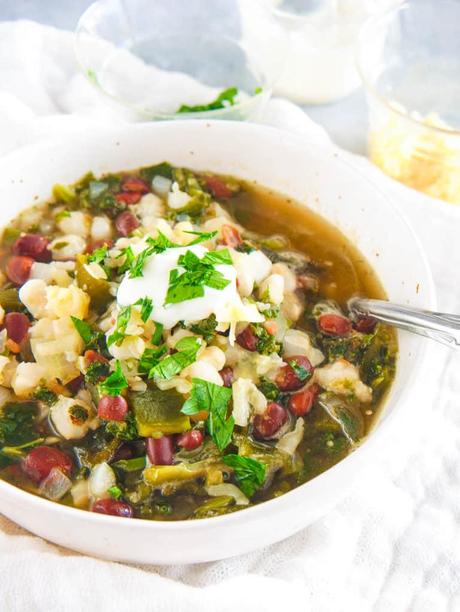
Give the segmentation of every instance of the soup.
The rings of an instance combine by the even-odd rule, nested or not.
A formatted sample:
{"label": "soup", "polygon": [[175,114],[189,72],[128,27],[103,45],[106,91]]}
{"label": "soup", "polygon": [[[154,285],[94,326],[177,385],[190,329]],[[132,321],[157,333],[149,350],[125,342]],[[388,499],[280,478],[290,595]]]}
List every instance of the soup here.
{"label": "soup", "polygon": [[362,256],[338,230],[305,207],[263,187],[231,178],[161,164],[134,171],[98,177],[88,174],[73,186],[55,185],[52,200],[24,211],[4,229],[1,245],[0,342],[0,477],[30,492],[62,504],[119,517],[158,520],[200,519],[237,511],[278,496],[322,473],[355,449],[367,435],[393,378],[397,348],[392,330],[370,318],[352,318],[346,304],[352,295],[385,298],[382,287]]}

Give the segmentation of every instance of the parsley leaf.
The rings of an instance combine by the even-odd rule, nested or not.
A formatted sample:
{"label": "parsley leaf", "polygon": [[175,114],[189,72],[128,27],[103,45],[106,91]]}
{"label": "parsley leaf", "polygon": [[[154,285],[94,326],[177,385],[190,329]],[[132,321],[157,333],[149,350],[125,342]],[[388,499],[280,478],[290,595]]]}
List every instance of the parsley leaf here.
{"label": "parsley leaf", "polygon": [[152,336],[151,340],[152,344],[156,345],[160,344],[162,338],[162,334],[164,329],[164,325],[158,322],[154,321],[155,325],[155,330],[153,335]]}
{"label": "parsley leaf", "polygon": [[236,480],[243,493],[250,499],[254,493],[264,483],[266,474],[266,465],[254,459],[234,454],[229,454],[223,457],[223,462],[227,465],[233,468]]}
{"label": "parsley leaf", "polygon": [[108,252],[108,245],[104,245],[96,249],[89,255],[87,259],[88,263],[96,263],[101,264],[107,256]]}
{"label": "parsley leaf", "polygon": [[232,390],[198,378],[192,378],[193,385],[190,398],[186,401],[182,407],[181,412],[187,415],[192,415],[203,410],[207,410],[209,414],[206,423],[207,429],[221,453],[231,441],[234,427],[234,420],[232,416],[227,418],[228,405],[232,395]]}
{"label": "parsley leaf", "polygon": [[141,318],[144,323],[149,319],[151,314],[153,310],[153,303],[151,299],[147,297],[145,297],[140,299],[134,304],[136,305],[140,305],[141,307]]}
{"label": "parsley leaf", "polygon": [[95,332],[94,332],[89,324],[82,320],[77,318],[78,317],[71,316],[71,319],[76,330],[84,341],[85,345],[88,345],[93,340]]}
{"label": "parsley leaf", "polygon": [[202,335],[205,341],[208,342],[214,337],[217,324],[216,316],[213,314],[208,317],[208,318],[201,321],[190,326],[192,332],[198,335]]}
{"label": "parsley leaf", "polygon": [[156,377],[167,380],[180,373],[186,367],[196,361],[196,357],[202,343],[201,339],[194,337],[184,337],[175,346],[176,352],[165,357],[150,369],[149,378]]}
{"label": "parsley leaf", "polygon": [[230,253],[227,248],[221,250],[215,251],[206,253],[206,254],[201,261],[208,264],[215,265],[221,264],[232,265],[233,262]]}
{"label": "parsley leaf", "polygon": [[114,485],[115,486],[110,487],[107,491],[111,498],[117,500],[122,496],[122,491],[118,486]]}
{"label": "parsley leaf", "polygon": [[191,234],[197,236],[195,239],[190,242],[187,246],[191,246],[210,240],[216,236],[218,232],[217,231],[209,232],[186,231],[185,233]]}
{"label": "parsley leaf", "polygon": [[117,359],[115,369],[103,382],[99,383],[98,388],[100,394],[103,395],[117,396],[121,394],[122,391],[128,387],[128,383],[123,373],[121,367],[121,363]]}
{"label": "parsley leaf", "polygon": [[176,113],[187,113],[202,112],[221,109],[235,105],[237,102],[236,98],[239,92],[238,87],[230,87],[219,93],[215,100],[205,105],[193,105],[193,106],[182,104]]}
{"label": "parsley leaf", "polygon": [[134,253],[131,246],[125,248],[117,259],[124,257],[124,261],[118,268],[119,275],[129,271],[135,259]]}
{"label": "parsley leaf", "polygon": [[[169,285],[165,301],[165,305],[171,303],[176,303],[204,296],[204,285],[220,290],[226,287],[230,282],[222,273],[214,268],[214,261],[221,263],[227,263],[232,261],[228,249],[222,251],[207,253],[201,260],[196,254],[191,251],[187,251],[178,258],[178,265],[186,270],[181,274],[177,268],[170,271]],[[222,256],[217,254],[222,252]]]}
{"label": "parsley leaf", "polygon": [[121,344],[126,336],[126,329],[130,319],[131,315],[131,306],[128,306],[121,309],[119,313],[117,318],[116,327],[113,333],[108,337],[107,341],[107,345],[110,346],[115,343],[118,347]]}
{"label": "parsley leaf", "polygon": [[84,321],[77,318],[78,317],[71,316],[71,319],[75,328],[83,340],[87,349],[91,348],[105,354],[107,348],[106,343],[105,336],[102,332],[94,331],[90,325]]}
{"label": "parsley leaf", "polygon": [[159,347],[154,349],[145,349],[141,357],[139,364],[139,371],[142,373],[147,373],[149,378],[153,378],[154,374],[153,369],[161,360],[164,355],[168,352],[166,345],[163,345]]}

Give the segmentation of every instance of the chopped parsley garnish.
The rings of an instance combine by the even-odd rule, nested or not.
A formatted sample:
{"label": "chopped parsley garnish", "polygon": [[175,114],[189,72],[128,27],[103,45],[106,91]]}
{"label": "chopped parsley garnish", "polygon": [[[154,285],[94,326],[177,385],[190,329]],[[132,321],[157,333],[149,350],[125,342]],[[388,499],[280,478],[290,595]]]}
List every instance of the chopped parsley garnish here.
{"label": "chopped parsley garnish", "polygon": [[[167,380],[180,373],[186,367],[196,361],[196,357],[202,343],[200,338],[193,337],[184,337],[175,346],[176,352],[169,355],[158,361],[150,370],[148,376],[150,378],[158,378]],[[161,349],[146,349],[150,351],[160,351]],[[144,351],[143,359],[145,354]]]}
{"label": "chopped parsley garnish", "polygon": [[86,322],[71,315],[71,319],[75,328],[81,337],[85,344],[85,348],[87,349],[91,348],[102,353],[106,353],[107,349],[105,334],[101,332],[93,330],[91,326]]}
{"label": "chopped parsley garnish", "polygon": [[181,412],[187,415],[192,415],[205,410],[209,413],[206,423],[207,429],[220,452],[226,448],[231,441],[234,427],[234,420],[232,416],[227,418],[228,405],[232,395],[232,390],[198,378],[192,378],[193,385],[190,397],[182,407]]}
{"label": "chopped parsley garnish", "polygon": [[56,393],[45,387],[39,387],[33,395],[34,399],[40,401],[49,406],[54,405],[58,400]]}
{"label": "chopped parsley garnish", "polygon": [[234,454],[229,454],[223,457],[223,462],[227,465],[233,468],[235,477],[238,484],[243,493],[249,498],[251,498],[257,489],[261,487],[265,481],[266,469],[266,465],[254,459]]}
{"label": "chopped parsley garnish", "polygon": [[152,378],[155,374],[153,370],[157,364],[158,365],[161,360],[168,351],[167,347],[164,345],[154,349],[147,348],[142,355],[139,364],[139,371],[142,373],[148,374],[148,378]]}
{"label": "chopped parsley garnish", "polygon": [[[143,268],[147,258],[154,254],[158,254],[163,252],[169,248],[181,248],[184,246],[173,242],[159,230],[157,238],[148,237],[146,241],[148,246],[139,254],[135,256],[130,246],[123,250],[122,254],[125,258],[124,263],[120,266],[119,271],[121,273],[128,271],[131,278],[143,277]],[[216,236],[217,232],[198,232],[190,231],[186,232],[196,236],[187,246],[192,246],[211,239]]]}
{"label": "chopped parsley garnish", "polygon": [[209,103],[204,105],[191,105],[182,104],[176,113],[188,113],[203,112],[227,108],[227,107],[235,105],[237,102],[236,98],[238,95],[239,91],[237,87],[231,87],[220,92],[216,99]]}
{"label": "chopped parsley garnish", "polygon": [[116,500],[120,499],[120,498],[122,495],[122,491],[118,486],[114,485],[107,490],[107,492],[110,496],[112,498]]}
{"label": "chopped parsley garnish", "polygon": [[193,246],[212,239],[213,238],[217,235],[217,231],[209,232],[186,231],[185,233],[195,235],[196,237],[195,239],[190,242],[187,246]]}
{"label": "chopped parsley garnish", "polygon": [[224,289],[230,282],[222,273],[214,268],[214,264],[231,264],[232,262],[229,250],[225,249],[220,251],[209,252],[201,259],[190,250],[178,258],[178,265],[185,269],[181,274],[177,268],[170,271],[169,285],[165,301],[165,304],[176,303],[204,296],[204,286],[220,290]]}
{"label": "chopped parsley garnish", "polygon": [[127,246],[122,252],[119,258],[123,257],[124,259],[123,263],[118,267],[118,273],[122,274],[128,271],[132,266],[135,259],[135,256],[131,247],[132,246]]}
{"label": "chopped parsley garnish", "polygon": [[144,323],[146,323],[150,317],[151,314],[153,310],[153,303],[151,299],[147,297],[145,297],[140,299],[133,305],[137,305],[141,306],[141,318]]}
{"label": "chopped parsley garnish", "polygon": [[93,330],[89,324],[82,320],[77,318],[78,317],[71,316],[71,319],[75,328],[83,340],[85,345],[89,345],[92,341],[97,333]]}
{"label": "chopped parsley garnish", "polygon": [[159,345],[162,339],[162,336],[164,328],[163,324],[162,324],[158,322],[154,321],[155,325],[155,329],[154,333],[151,338],[151,342],[155,345]]}
{"label": "chopped parsley garnish", "polygon": [[214,337],[217,324],[216,316],[213,314],[208,317],[208,318],[201,321],[190,326],[190,328],[193,333],[203,336],[204,340],[208,342]]}
{"label": "chopped parsley garnish", "polygon": [[123,373],[121,367],[121,363],[117,359],[115,369],[103,382],[99,383],[98,388],[100,394],[103,395],[117,396],[121,394],[122,391],[128,387],[128,383]]}
{"label": "chopped parsley garnish", "polygon": [[104,245],[96,249],[90,254],[88,255],[87,262],[89,263],[93,263],[102,264],[108,253],[108,245]]}
{"label": "chopped parsley garnish", "polygon": [[113,333],[108,337],[107,341],[107,345],[110,346],[115,343],[118,347],[122,343],[126,336],[126,329],[130,319],[131,315],[131,306],[128,306],[121,309],[118,315],[115,329]]}

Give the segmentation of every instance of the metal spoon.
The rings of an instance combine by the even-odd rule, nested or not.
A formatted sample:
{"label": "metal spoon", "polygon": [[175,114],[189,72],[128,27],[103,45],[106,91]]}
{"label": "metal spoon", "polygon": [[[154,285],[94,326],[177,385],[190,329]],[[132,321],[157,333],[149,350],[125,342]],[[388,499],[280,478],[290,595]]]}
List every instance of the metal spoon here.
{"label": "metal spoon", "polygon": [[378,320],[394,326],[429,338],[454,348],[460,349],[460,316],[451,314],[433,312],[395,304],[386,301],[353,297],[348,302],[348,306],[352,314],[371,316]]}

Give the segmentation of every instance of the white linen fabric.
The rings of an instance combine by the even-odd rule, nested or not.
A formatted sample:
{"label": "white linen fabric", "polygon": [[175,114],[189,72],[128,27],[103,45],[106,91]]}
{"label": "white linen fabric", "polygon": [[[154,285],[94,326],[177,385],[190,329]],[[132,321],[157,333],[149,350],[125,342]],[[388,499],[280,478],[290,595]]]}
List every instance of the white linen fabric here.
{"label": "white linen fabric", "polygon": [[[460,609],[460,400],[459,354],[431,344],[432,374],[425,387],[414,394],[412,418],[395,434],[390,447],[383,450],[376,465],[362,478],[358,488],[322,520],[283,542],[247,555],[220,562],[177,567],[131,566],[91,558],[51,545],[0,516],[0,609],[10,612],[36,610],[49,612],[149,610],[175,612],[303,610],[307,611],[450,612]],[[127,121],[128,117],[107,105],[79,72],[74,59],[71,34],[29,22],[0,23],[0,155],[24,145],[56,134],[63,138],[102,122]],[[458,239],[460,209],[432,200],[387,179],[366,160],[344,153],[347,160],[387,192],[401,211],[407,215],[426,249],[434,276],[441,310],[460,312],[460,243]],[[283,100],[270,101],[263,121],[333,147],[324,131],[308,119],[301,109]],[[404,258],[404,245],[394,244]]]}

